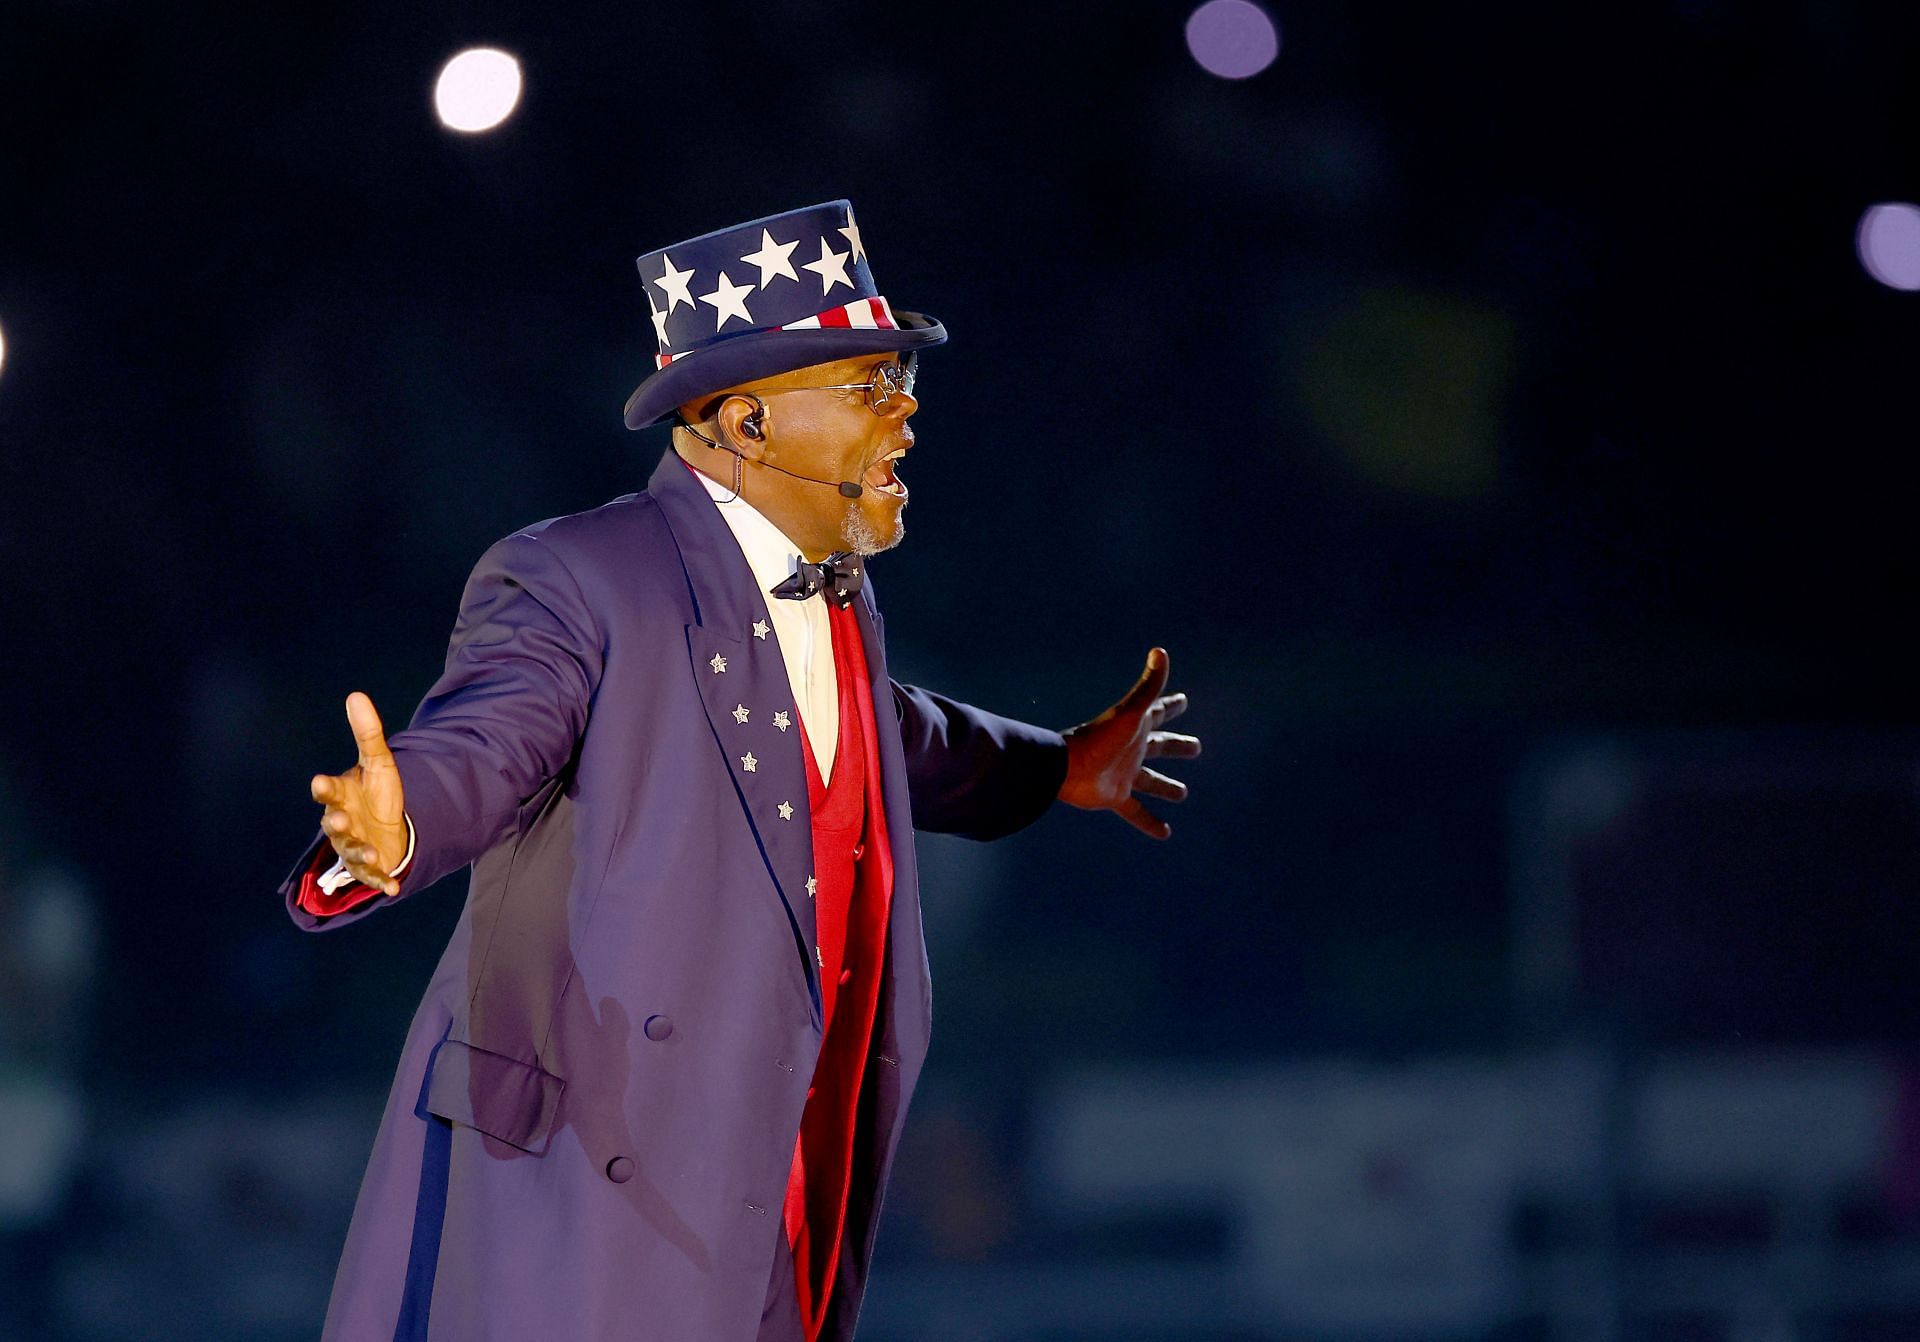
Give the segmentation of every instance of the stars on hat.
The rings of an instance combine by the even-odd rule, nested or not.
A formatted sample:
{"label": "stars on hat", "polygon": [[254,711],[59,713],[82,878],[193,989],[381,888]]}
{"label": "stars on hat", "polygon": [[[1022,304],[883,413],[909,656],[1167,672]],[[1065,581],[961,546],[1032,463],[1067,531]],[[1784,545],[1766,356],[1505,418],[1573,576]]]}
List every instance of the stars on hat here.
{"label": "stars on hat", "polygon": [[858,227],[850,207],[848,213],[848,225],[838,230],[848,239],[851,248],[852,258],[855,263],[865,259],[866,255]]}
{"label": "stars on hat", "polygon": [[723,269],[719,274],[717,287],[711,292],[699,296],[700,301],[715,308],[717,316],[716,331],[723,327],[726,321],[737,317],[748,325],[752,325],[753,319],[745,304],[745,296],[753,291],[754,285],[735,285]]}
{"label": "stars on hat", "polygon": [[664,348],[668,347],[671,343],[667,334],[666,325],[668,314],[655,307],[650,294],[647,296],[652,322],[656,331],[659,344]]}
{"label": "stars on hat", "polygon": [[737,704],[732,711],[732,715],[737,723],[744,724],[748,722],[750,710],[744,707],[744,705]]}
{"label": "stars on hat", "polygon": [[762,229],[762,244],[759,250],[744,255],[739,259],[758,267],[760,271],[759,287],[765,288],[773,277],[780,275],[797,282],[798,276],[790,260],[791,253],[799,246],[798,240],[782,244],[774,241],[769,230]]}
{"label": "stars on hat", "polygon": [[671,313],[682,302],[692,307],[693,299],[689,291],[689,284],[696,272],[692,269],[677,271],[671,262],[671,258],[663,253],[664,276],[651,282],[661,289],[669,305],[666,312]]}
{"label": "stars on hat", "polygon": [[836,284],[853,285],[846,271],[846,261],[851,253],[833,251],[828,240],[820,237],[821,253],[819,260],[806,263],[801,267],[817,273],[821,277],[823,297]]}

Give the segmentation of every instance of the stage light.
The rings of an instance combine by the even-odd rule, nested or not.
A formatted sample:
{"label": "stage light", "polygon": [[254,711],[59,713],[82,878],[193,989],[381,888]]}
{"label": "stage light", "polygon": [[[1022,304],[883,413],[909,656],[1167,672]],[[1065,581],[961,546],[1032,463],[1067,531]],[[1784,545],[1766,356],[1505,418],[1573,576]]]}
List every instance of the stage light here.
{"label": "stage light", "polygon": [[1871,206],[1862,215],[1856,233],[1856,249],[1861,263],[1870,276],[1882,284],[1901,291],[1920,291],[1920,206],[1908,203],[1883,203]]}
{"label": "stage light", "polygon": [[0,329],[0,372],[4,371],[6,352],[6,343],[3,329]]}
{"label": "stage light", "polygon": [[1201,67],[1220,78],[1244,79],[1262,71],[1275,60],[1281,41],[1272,19],[1258,6],[1247,0],[1208,0],[1190,14],[1185,31],[1188,48]]}
{"label": "stage light", "polygon": [[491,130],[512,114],[521,93],[522,79],[519,61],[505,52],[488,47],[465,50],[448,61],[439,74],[434,93],[436,110],[442,123],[451,129],[469,133]]}

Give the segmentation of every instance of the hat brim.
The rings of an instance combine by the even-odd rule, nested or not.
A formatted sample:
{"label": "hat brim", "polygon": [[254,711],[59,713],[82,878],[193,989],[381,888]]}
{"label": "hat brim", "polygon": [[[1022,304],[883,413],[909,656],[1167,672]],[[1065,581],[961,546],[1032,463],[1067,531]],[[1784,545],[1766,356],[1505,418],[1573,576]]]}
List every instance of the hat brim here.
{"label": "hat brim", "polygon": [[737,385],[816,364],[832,362],[861,355],[910,350],[936,345],[948,339],[944,325],[925,314],[896,310],[892,314],[901,329],[867,328],[837,328],[778,329],[741,334],[674,360],[647,377],[628,398],[623,415],[627,429],[636,430],[660,423],[682,403]]}

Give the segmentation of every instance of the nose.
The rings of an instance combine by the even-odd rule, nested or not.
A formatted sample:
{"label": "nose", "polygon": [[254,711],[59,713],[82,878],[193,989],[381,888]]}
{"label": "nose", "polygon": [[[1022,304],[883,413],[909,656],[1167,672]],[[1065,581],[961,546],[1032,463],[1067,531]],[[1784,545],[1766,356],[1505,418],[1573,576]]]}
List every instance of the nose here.
{"label": "nose", "polygon": [[903,420],[909,417],[917,411],[918,405],[917,398],[911,393],[901,389],[892,395],[882,413],[886,417],[897,417]]}

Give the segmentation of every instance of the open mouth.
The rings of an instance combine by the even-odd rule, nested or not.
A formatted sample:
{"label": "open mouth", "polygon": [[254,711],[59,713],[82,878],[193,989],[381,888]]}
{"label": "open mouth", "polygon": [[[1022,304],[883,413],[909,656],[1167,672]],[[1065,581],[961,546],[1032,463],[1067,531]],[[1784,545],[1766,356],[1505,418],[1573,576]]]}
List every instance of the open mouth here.
{"label": "open mouth", "polygon": [[897,463],[905,454],[908,448],[901,446],[870,467],[862,476],[862,484],[875,492],[904,500],[908,493],[907,487],[894,470]]}

